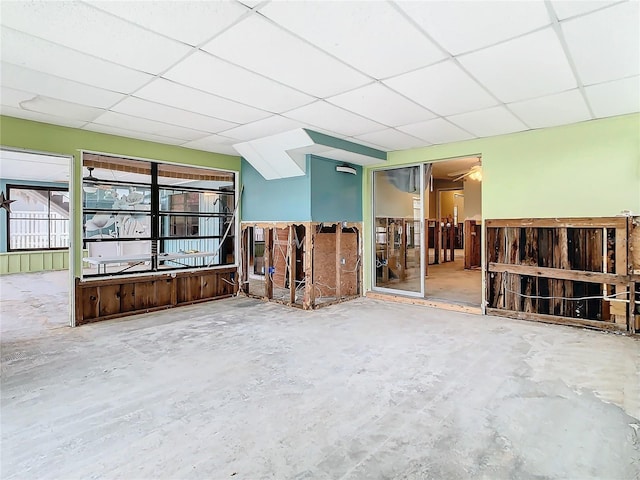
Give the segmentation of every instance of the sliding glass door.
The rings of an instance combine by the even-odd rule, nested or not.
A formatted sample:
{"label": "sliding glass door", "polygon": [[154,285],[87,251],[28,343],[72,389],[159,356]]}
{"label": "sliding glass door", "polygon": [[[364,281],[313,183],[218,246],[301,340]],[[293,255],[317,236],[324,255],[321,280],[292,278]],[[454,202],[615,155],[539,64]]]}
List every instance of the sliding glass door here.
{"label": "sliding glass door", "polygon": [[425,165],[373,171],[374,258],[374,289],[379,290],[391,290],[406,294],[424,296],[424,268],[425,256],[423,246],[424,211]]}

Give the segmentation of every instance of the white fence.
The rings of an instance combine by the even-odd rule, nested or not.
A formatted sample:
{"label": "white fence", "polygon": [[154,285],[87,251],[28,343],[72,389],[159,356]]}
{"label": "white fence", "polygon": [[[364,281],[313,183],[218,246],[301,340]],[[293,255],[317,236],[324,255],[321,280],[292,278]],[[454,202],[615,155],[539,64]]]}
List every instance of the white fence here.
{"label": "white fence", "polygon": [[34,212],[23,211],[19,212],[13,212],[10,221],[10,249],[36,249],[59,248],[69,247],[69,219],[58,213],[52,211],[50,216],[45,212]]}

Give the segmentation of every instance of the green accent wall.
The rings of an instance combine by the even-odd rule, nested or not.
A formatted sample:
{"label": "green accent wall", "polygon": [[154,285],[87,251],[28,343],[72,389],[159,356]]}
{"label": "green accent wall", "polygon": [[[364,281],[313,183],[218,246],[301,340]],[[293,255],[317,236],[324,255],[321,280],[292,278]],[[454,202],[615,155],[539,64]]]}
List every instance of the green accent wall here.
{"label": "green accent wall", "polygon": [[[0,115],[0,146],[73,156],[73,172],[76,180],[70,188],[75,210],[73,221],[76,245],[81,246],[81,221],[80,212],[82,168],[80,154],[82,150],[190,165],[217,168],[240,172],[240,158],[234,156],[212,153],[140,140],[36,122]],[[75,249],[74,254],[76,268],[75,275],[80,275],[82,253],[79,247]]]}
{"label": "green accent wall", "polygon": [[[632,114],[557,127],[389,153],[384,167],[436,161],[481,154],[483,171],[482,190],[482,215],[484,219],[614,216],[627,209],[640,214],[640,114]],[[371,172],[374,167],[368,167],[363,178],[363,213],[365,221],[365,285],[370,289],[371,261]]]}

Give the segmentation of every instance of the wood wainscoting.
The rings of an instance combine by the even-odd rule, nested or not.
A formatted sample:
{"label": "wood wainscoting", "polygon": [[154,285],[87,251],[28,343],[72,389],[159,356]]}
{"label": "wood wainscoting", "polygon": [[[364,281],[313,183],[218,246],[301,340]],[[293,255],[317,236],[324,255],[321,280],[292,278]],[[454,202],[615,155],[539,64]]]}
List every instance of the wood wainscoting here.
{"label": "wood wainscoting", "polygon": [[99,280],[83,281],[76,279],[75,290],[75,311],[76,325],[83,324],[165,309],[234,296],[237,291],[235,278],[237,273],[236,267],[207,269],[168,273],[148,276],[122,277],[113,277]]}

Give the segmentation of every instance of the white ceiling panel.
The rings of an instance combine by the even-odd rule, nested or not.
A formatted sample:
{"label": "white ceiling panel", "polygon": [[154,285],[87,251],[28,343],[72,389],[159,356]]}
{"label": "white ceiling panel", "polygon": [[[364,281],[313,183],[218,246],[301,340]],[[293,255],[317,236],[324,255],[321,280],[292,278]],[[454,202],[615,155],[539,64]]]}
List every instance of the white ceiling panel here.
{"label": "white ceiling panel", "polygon": [[596,117],[605,117],[632,113],[640,111],[640,77],[636,76],[621,80],[590,86],[585,88],[585,92]]}
{"label": "white ceiling panel", "polygon": [[180,139],[187,141],[195,140],[206,136],[206,132],[189,129],[163,123],[114,112],[106,112],[95,120],[93,123],[141,132],[169,138]]}
{"label": "white ceiling panel", "polygon": [[466,140],[474,138],[474,136],[455,125],[441,118],[438,118],[426,121],[398,127],[398,129],[433,144],[441,144]]}
{"label": "white ceiling panel", "polygon": [[264,15],[363,72],[377,79],[385,78],[436,62],[444,57],[444,53],[434,45],[417,29],[412,25],[388,2],[346,2],[316,1],[314,2],[270,2],[259,10]]}
{"label": "white ceiling panel", "polygon": [[471,51],[530,32],[551,23],[543,1],[413,1],[409,2],[403,1],[397,3],[407,14],[430,34],[432,38],[453,55]]}
{"label": "white ceiling panel", "polygon": [[405,98],[381,84],[376,83],[327,99],[329,102],[388,126],[395,126],[412,123],[436,117],[432,113]]}
{"label": "white ceiling panel", "polygon": [[19,108],[8,106],[4,104],[0,106],[0,114],[2,115],[19,118],[44,123],[58,125],[67,127],[78,128],[82,127],[87,122],[62,117],[60,116],[51,115],[28,111]]}
{"label": "white ceiling panel", "polygon": [[464,129],[479,137],[485,137],[510,133],[527,130],[527,126],[520,121],[503,106],[500,106],[480,111],[466,113],[448,117],[450,121]]}
{"label": "white ceiling panel", "polygon": [[200,139],[184,143],[181,146],[194,149],[237,156],[237,151],[233,148],[232,144],[237,142],[237,140],[215,134]]}
{"label": "white ceiling panel", "polygon": [[286,111],[312,102],[314,98],[256,74],[202,52],[196,52],[178,65],[167,72],[163,76],[171,80],[233,100],[275,113]]}
{"label": "white ceiling panel", "polygon": [[582,83],[588,85],[640,74],[640,3],[636,1],[629,1],[585,16],[562,22],[561,26]]}
{"label": "white ceiling panel", "polygon": [[574,89],[566,92],[510,104],[507,107],[527,124],[530,128],[542,128],[579,122],[591,119],[591,116],[582,95],[578,89]]}
{"label": "white ceiling panel", "polygon": [[239,2],[252,9],[256,7],[258,5],[265,2],[265,0],[239,0]]}
{"label": "white ceiling panel", "polygon": [[341,132],[341,135],[352,136],[370,132],[382,130],[385,126],[368,119],[367,119],[321,100],[288,112],[284,113],[283,116],[313,126],[336,132]]}
{"label": "white ceiling panel", "polygon": [[390,87],[434,112],[443,116],[466,112],[496,105],[497,101],[483,89],[453,61],[447,61],[383,81]]}
{"label": "white ceiling panel", "polygon": [[373,144],[380,145],[384,151],[390,151],[399,150],[405,148],[413,148],[427,145],[429,143],[394,129],[387,129],[381,131],[355,136],[354,138],[356,142],[362,140],[366,142],[372,142]]}
{"label": "white ceiling panel", "polygon": [[119,64],[154,74],[160,73],[185,55],[191,49],[186,45],[166,38],[138,27],[80,2],[60,1],[55,2],[41,1],[29,2],[2,2],[2,23],[6,26]]}
{"label": "white ceiling panel", "polygon": [[557,36],[551,28],[547,29],[479,51],[459,57],[461,64],[503,102],[512,102],[559,92],[574,88],[577,84]]}
{"label": "white ceiling panel", "polygon": [[207,93],[178,84],[162,78],[157,78],[136,92],[135,96],[155,102],[198,113],[219,118],[236,123],[246,123],[268,117],[270,113]]}
{"label": "white ceiling panel", "polygon": [[273,116],[256,122],[250,123],[224,131],[223,135],[238,140],[247,141],[278,134],[291,130],[307,126],[305,124],[280,116]]}
{"label": "white ceiling panel", "polygon": [[111,109],[114,111],[146,119],[155,120],[170,124],[207,132],[216,132],[237,126],[237,124],[176,108],[132,97],[129,97]]}
{"label": "white ceiling panel", "polygon": [[9,63],[56,76],[73,80],[100,88],[125,93],[130,93],[152,79],[150,75],[127,68],[59,46],[25,34],[8,29],[3,28],[0,32],[1,56],[3,61]]}
{"label": "white ceiling panel", "polygon": [[95,132],[131,138],[165,144],[174,145],[179,145],[184,143],[184,139],[179,139],[161,136],[139,131],[132,130],[126,126],[123,128],[113,126],[91,123],[84,126],[83,130],[93,131]]}
{"label": "white ceiling panel", "polygon": [[563,20],[572,17],[590,12],[616,3],[620,3],[620,0],[609,1],[589,0],[551,0],[552,6],[559,20]]}
{"label": "white ceiling panel", "polygon": [[96,7],[154,31],[194,46],[199,45],[231,25],[248,12],[247,8],[236,2],[223,1],[154,1],[151,9],[149,2],[141,1],[100,1],[87,2]]}
{"label": "white ceiling panel", "polygon": [[29,91],[38,92],[43,95],[53,98],[100,108],[108,108],[125,97],[121,94],[83,84],[3,62],[0,67],[0,79],[2,86]]}
{"label": "white ceiling panel", "polygon": [[334,95],[370,83],[371,79],[357,71],[278,27],[262,17],[254,15],[244,20],[232,29],[228,30],[205,45],[203,49],[217,56],[307,93],[319,97]]}
{"label": "white ceiling panel", "polygon": [[33,112],[85,122],[91,121],[104,112],[104,110],[79,104],[51,98],[24,91],[3,87],[1,89],[2,104],[16,108]]}

